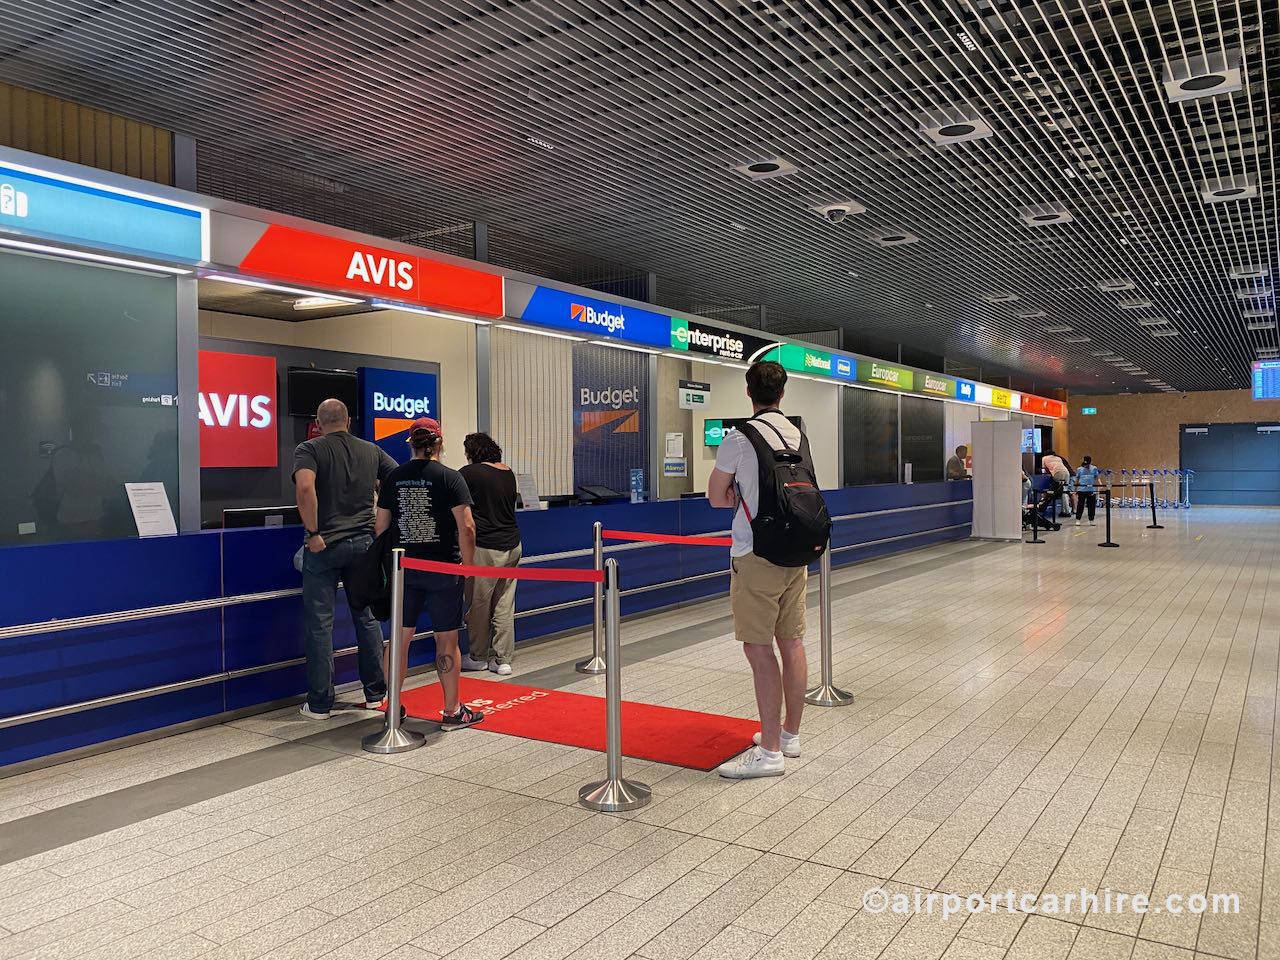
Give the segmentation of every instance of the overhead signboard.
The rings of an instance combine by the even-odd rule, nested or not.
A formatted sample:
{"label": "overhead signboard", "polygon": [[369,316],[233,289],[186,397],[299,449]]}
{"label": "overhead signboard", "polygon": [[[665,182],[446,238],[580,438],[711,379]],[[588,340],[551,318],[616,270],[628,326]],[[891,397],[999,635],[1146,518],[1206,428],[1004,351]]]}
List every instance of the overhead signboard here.
{"label": "overhead signboard", "polygon": [[568,331],[588,339],[611,339],[666,349],[671,345],[671,317],[636,307],[567,292],[552,288],[507,281],[508,313],[530,324]]}
{"label": "overhead signboard", "polygon": [[912,392],[914,388],[914,375],[912,370],[887,364],[874,360],[865,360],[859,359],[857,364],[859,381],[877,386]]}
{"label": "overhead signboard", "polygon": [[0,229],[31,236],[138,253],[159,259],[195,262],[208,260],[209,210],[85,180],[0,161]]}
{"label": "overhead signboard", "polygon": [[358,292],[366,296],[496,319],[504,315],[503,277],[430,258],[276,224],[270,224],[261,233],[238,262],[239,270],[258,277],[283,279],[325,289]]}
{"label": "overhead signboard", "polygon": [[361,395],[361,432],[364,438],[376,444],[400,463],[406,462],[412,455],[407,441],[409,427],[417,417],[430,417],[440,421],[437,376],[433,373],[366,367],[358,369]]}
{"label": "overhead signboard", "polygon": [[198,354],[198,382],[197,415],[199,420],[200,466],[210,468],[239,467],[276,467],[278,462],[277,427],[277,381],[275,357],[200,350]]}
{"label": "overhead signboard", "polygon": [[916,385],[920,392],[934,396],[952,398],[956,398],[956,381],[950,378],[926,372],[916,375]]}
{"label": "overhead signboard", "polygon": [[749,363],[757,359],[778,343],[775,341],[680,317],[670,317],[670,346],[672,350],[716,357],[733,361]]}

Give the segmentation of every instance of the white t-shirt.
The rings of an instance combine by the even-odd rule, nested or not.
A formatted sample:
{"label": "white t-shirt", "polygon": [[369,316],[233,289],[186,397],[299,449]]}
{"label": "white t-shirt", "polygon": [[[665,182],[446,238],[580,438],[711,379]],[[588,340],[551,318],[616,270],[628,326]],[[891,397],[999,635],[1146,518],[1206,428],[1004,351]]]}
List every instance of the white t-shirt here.
{"label": "white t-shirt", "polygon": [[[724,437],[716,456],[716,469],[734,476],[741,504],[745,505],[746,511],[739,507],[735,512],[732,525],[732,538],[731,557],[740,557],[753,553],[753,536],[747,512],[754,518],[759,504],[759,467],[755,450],[750,441],[738,430],[733,430]],[[769,411],[761,416],[782,434],[791,450],[799,449],[801,431],[779,411]],[[758,426],[759,432],[773,449],[782,449],[783,445],[777,434],[767,426]]]}

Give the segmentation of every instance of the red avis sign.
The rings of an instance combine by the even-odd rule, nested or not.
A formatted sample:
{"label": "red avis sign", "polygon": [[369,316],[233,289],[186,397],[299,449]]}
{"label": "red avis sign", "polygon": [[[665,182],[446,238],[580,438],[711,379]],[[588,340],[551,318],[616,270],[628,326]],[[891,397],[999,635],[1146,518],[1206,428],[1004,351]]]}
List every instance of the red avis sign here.
{"label": "red avis sign", "polygon": [[236,354],[201,350],[198,355],[198,418],[200,422],[200,467],[275,467],[278,463],[277,432],[277,395],[276,362],[274,357]]}
{"label": "red avis sign", "polygon": [[269,225],[238,266],[242,271],[260,276],[284,279],[322,288],[349,290],[371,296],[494,318],[504,316],[503,283],[500,276],[405,253],[375,247],[275,224]]}

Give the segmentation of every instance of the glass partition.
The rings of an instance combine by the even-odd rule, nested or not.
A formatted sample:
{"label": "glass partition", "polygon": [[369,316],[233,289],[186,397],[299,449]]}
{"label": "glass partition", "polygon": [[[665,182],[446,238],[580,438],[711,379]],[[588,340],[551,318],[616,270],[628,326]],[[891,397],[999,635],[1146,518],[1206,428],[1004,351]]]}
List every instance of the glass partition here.
{"label": "glass partition", "polygon": [[176,517],[178,501],[178,417],[176,375],[176,281],[168,276],[78,264],[44,257],[0,253],[0,288],[4,293],[0,314],[0,452],[6,467],[0,474],[0,545],[126,537],[137,535],[124,486],[125,482],[162,481]]}

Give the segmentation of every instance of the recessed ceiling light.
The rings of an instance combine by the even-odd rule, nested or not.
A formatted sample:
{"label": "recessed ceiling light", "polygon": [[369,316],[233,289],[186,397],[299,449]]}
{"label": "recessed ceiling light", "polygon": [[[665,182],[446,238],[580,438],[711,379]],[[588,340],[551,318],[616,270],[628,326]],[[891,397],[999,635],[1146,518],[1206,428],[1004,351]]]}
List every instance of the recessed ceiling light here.
{"label": "recessed ceiling light", "polygon": [[796,173],[798,169],[795,165],[781,158],[766,158],[762,159],[744,162],[731,166],[730,170],[750,180],[757,181],[767,180],[790,175]]}
{"label": "recessed ceiling light", "polygon": [[1243,78],[1240,66],[1241,57],[1238,48],[1202,56],[1181,57],[1173,54],[1164,70],[1162,79],[1167,99],[1172,104],[1197,98],[1241,91],[1243,84]]}
{"label": "recessed ceiling light", "polygon": [[1097,288],[1103,292],[1115,292],[1135,289],[1135,284],[1131,279],[1125,278],[1116,278],[1097,282]]}
{"label": "recessed ceiling light", "polygon": [[1236,176],[1206,180],[1200,187],[1201,200],[1205,203],[1225,202],[1252,199],[1258,195],[1257,178],[1251,174],[1241,174]]}
{"label": "recessed ceiling light", "polygon": [[1063,205],[1059,203],[1047,203],[1024,208],[1019,211],[1019,216],[1028,226],[1040,227],[1068,223],[1074,220],[1073,214]]}
{"label": "recessed ceiling light", "polygon": [[993,128],[974,111],[967,108],[944,107],[923,112],[918,118],[918,130],[936,145],[940,146],[988,138],[994,134]]}

